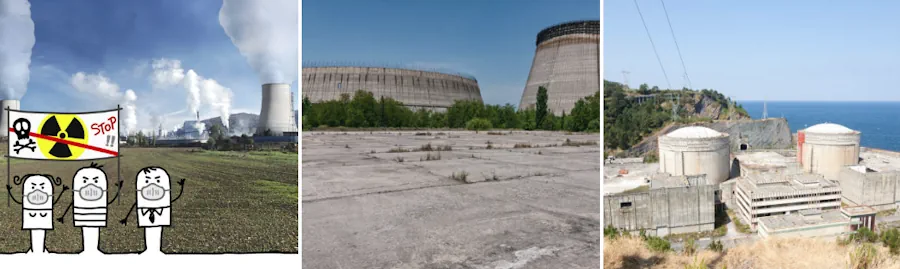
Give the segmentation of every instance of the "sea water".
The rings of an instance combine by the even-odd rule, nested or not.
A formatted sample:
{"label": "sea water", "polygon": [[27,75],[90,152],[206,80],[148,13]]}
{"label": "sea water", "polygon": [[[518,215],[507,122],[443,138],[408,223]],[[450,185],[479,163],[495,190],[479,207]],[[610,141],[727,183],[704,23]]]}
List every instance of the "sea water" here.
{"label": "sea water", "polygon": [[[804,102],[782,101],[767,101],[766,105],[769,118],[786,118],[792,133],[796,132],[816,124],[828,122],[842,125],[861,132],[861,146],[896,151],[900,151],[900,102]],[[739,101],[752,118],[759,119],[763,116],[763,101]]]}

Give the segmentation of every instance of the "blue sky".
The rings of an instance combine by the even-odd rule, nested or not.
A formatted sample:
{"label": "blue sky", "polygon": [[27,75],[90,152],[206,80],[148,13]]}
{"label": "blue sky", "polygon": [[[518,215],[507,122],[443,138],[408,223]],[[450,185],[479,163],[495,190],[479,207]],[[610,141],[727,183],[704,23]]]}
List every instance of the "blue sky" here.
{"label": "blue sky", "polygon": [[[900,20],[895,17],[900,4],[892,1],[860,2],[782,1],[749,1],[745,2],[704,0],[700,1],[665,1],[666,7],[692,83],[694,88],[712,88],[739,100],[840,101],[900,101],[900,93],[897,89],[900,69]],[[633,87],[646,83],[664,88],[666,84],[633,1],[606,1],[604,8],[604,79],[623,82],[622,70],[630,71],[629,83]],[[684,87],[683,71],[660,0],[639,0],[639,4],[672,86],[678,88]]]}
{"label": "blue sky", "polygon": [[452,70],[473,75],[478,79],[483,101],[492,104],[518,104],[529,73],[534,54],[536,34],[544,28],[567,21],[589,19],[599,19],[599,0],[519,0],[500,0],[488,1],[472,0],[452,1],[446,0],[416,1],[410,0],[352,1],[348,0],[316,1],[304,1],[302,18],[303,62],[356,62]]}
{"label": "blue sky", "polygon": [[[98,93],[76,90],[71,81],[74,74],[81,72],[90,75],[102,75],[120,87],[120,93],[132,88],[137,96],[138,128],[152,128],[151,117],[157,116],[187,109],[188,91],[177,87],[163,91],[155,91],[151,82],[151,61],[162,58],[180,61],[184,70],[193,69],[198,75],[215,81],[233,92],[231,113],[246,112],[258,114],[261,103],[259,78],[219,24],[218,15],[222,0],[154,0],[150,1],[128,0],[100,0],[80,1],[58,0],[32,0],[31,11],[35,26],[35,45],[32,53],[31,76],[27,91],[21,101],[22,110],[77,111],[105,109],[116,104]],[[189,117],[191,113],[180,113],[166,118],[163,127],[168,129]],[[218,110],[206,107],[201,109],[201,118],[219,117]],[[292,87],[295,94],[298,87],[296,81]]]}

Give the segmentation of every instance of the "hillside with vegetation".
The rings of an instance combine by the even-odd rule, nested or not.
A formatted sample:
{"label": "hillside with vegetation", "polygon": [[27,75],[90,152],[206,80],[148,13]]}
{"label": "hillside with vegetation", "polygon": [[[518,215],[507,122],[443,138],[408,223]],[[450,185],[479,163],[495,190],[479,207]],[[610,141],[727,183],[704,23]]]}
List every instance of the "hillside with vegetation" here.
{"label": "hillside with vegetation", "polygon": [[673,105],[677,107],[677,123],[711,122],[715,120],[737,120],[750,119],[749,115],[743,107],[717,91],[708,89],[694,90],[685,88],[680,90],[662,90],[655,86],[651,87],[644,83],[637,89],[631,89],[620,83],[604,80],[604,142],[606,151],[616,151],[627,150],[669,123],[676,122],[673,118]]}

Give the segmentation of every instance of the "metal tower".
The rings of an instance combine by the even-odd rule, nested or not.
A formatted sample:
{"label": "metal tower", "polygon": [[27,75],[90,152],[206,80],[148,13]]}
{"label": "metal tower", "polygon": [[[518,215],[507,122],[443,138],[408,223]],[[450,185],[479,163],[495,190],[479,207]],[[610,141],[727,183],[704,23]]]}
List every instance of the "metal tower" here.
{"label": "metal tower", "polygon": [[767,103],[768,102],[764,101],[764,106],[762,119],[767,119]]}

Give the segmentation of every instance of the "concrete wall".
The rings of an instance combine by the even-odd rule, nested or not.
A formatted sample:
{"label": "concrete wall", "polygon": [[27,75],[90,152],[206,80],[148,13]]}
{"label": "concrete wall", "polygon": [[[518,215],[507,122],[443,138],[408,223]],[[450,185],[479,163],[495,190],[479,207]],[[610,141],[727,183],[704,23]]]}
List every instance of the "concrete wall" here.
{"label": "concrete wall", "polygon": [[600,56],[598,46],[600,37],[598,32],[597,34],[572,34],[553,38],[543,42],[537,46],[533,62],[519,106],[520,110],[535,106],[537,93],[540,86],[546,87],[548,94],[548,107],[555,115],[569,114],[578,100],[593,94],[601,89],[598,60]]}
{"label": "concrete wall", "polygon": [[900,184],[898,184],[898,172],[875,172],[861,173],[845,168],[840,171],[839,176],[839,181],[842,191],[843,199],[849,203],[847,204],[872,206],[880,210],[894,209],[896,204],[900,199],[897,194],[900,193]]}
{"label": "concrete wall", "polygon": [[341,94],[348,94],[351,98],[356,91],[361,90],[372,92],[376,99],[382,97],[390,97],[413,109],[423,108],[442,111],[449,107],[457,100],[472,100],[483,101],[477,81],[460,76],[433,72],[399,69],[387,68],[354,67],[320,67],[316,68],[303,68],[303,83],[301,93],[313,103],[340,99]]}
{"label": "concrete wall", "polygon": [[639,156],[645,153],[654,151],[658,149],[658,137],[683,127],[692,126],[703,126],[720,132],[729,134],[730,144],[732,151],[738,151],[739,147],[742,142],[750,144],[751,149],[756,150],[787,149],[793,148],[792,137],[790,129],[786,120],[782,118],[771,118],[762,120],[730,121],[716,121],[712,123],[686,124],[672,124],[665,127],[653,135],[646,138],[641,142],[629,149],[625,155],[630,156]]}
{"label": "concrete wall", "polygon": [[[663,236],[670,234],[710,231],[714,229],[715,219],[715,195],[716,187],[710,185],[702,186],[660,189],[656,189],[639,193],[608,195],[604,197],[604,216],[606,221],[605,225],[612,225],[617,228],[632,231],[637,231],[643,228],[651,235]],[[631,208],[621,208],[622,203],[631,202]]]}

